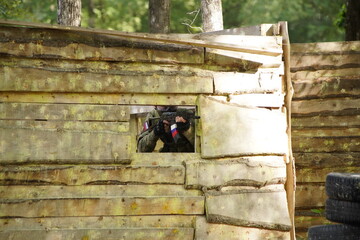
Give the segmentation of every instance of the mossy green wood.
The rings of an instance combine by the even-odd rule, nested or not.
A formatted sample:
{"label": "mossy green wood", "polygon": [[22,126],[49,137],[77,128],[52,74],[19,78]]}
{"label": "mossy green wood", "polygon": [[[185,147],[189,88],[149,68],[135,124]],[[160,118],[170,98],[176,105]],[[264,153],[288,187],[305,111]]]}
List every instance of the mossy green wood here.
{"label": "mossy green wood", "polygon": [[141,215],[180,215],[184,214],[193,215],[200,215],[204,214],[204,197],[200,196],[193,197],[191,196],[154,196],[150,197],[138,196],[134,196],[130,197],[126,196],[109,197],[105,196],[98,196],[94,197],[73,198],[51,199],[36,199],[12,200],[7,200],[0,202],[0,217],[35,217],[88,216],[118,216]]}
{"label": "mossy green wood", "polygon": [[210,76],[195,76],[189,75],[185,76],[178,73],[169,75],[165,73],[151,73],[137,72],[129,74],[123,73],[113,73],[79,72],[75,70],[69,71],[60,70],[56,71],[50,69],[32,68],[24,68],[2,67],[0,71],[3,81],[0,82],[0,88],[2,91],[39,92],[82,92],[101,93],[105,92],[110,93],[213,93],[213,78]]}
{"label": "mossy green wood", "polygon": [[0,167],[0,182],[9,184],[20,185],[30,185],[35,182],[44,184],[63,185],[74,185],[97,184],[109,183],[116,184],[141,183],[148,184],[184,184],[185,172],[184,166],[160,166],[138,165],[134,166],[114,165],[42,165],[40,166],[4,166]]}
{"label": "mossy green wood", "polygon": [[21,230],[0,232],[0,239],[26,240],[24,239],[59,239],[76,240],[80,239],[85,240],[91,239],[91,240],[114,239],[141,240],[153,239],[162,240],[194,240],[194,228],[125,228],[123,229],[80,229],[76,230],[72,229],[63,230],[29,230],[25,229]]}
{"label": "mossy green wood", "polygon": [[170,215],[154,216],[148,215],[150,216],[113,216],[91,217],[64,217],[42,218],[0,218],[0,225],[2,230],[19,230],[23,229],[42,230],[56,230],[60,228],[63,229],[80,229],[84,228],[99,229],[131,228],[139,228],[137,229],[146,228],[194,228],[196,215]]}
{"label": "mossy green wood", "polygon": [[34,120],[61,121],[98,121],[109,122],[107,121],[125,122],[130,120],[130,107],[121,105],[106,105],[84,104],[49,104],[27,103],[0,103],[0,119]]}
{"label": "mossy green wood", "polygon": [[215,100],[209,97],[201,96],[199,99],[199,105],[201,117],[201,126],[202,130],[201,135],[201,153],[203,158],[212,158],[228,156],[256,155],[265,154],[285,154],[287,151],[286,119],[285,114],[278,111],[272,111],[264,109],[254,108],[248,108],[228,103]]}

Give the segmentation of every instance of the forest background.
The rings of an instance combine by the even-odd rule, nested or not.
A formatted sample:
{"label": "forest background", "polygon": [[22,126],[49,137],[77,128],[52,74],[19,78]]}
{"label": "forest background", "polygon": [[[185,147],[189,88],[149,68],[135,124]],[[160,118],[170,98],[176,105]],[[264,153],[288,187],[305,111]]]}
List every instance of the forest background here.
{"label": "forest background", "polygon": [[[345,9],[345,0],[226,0],[222,0],[224,29],[256,25],[264,23],[276,23],[280,21],[288,21],[290,40],[293,43],[341,41],[344,41],[345,35],[343,20]],[[148,9],[148,0],[82,0],[82,17],[81,26],[102,29],[107,29],[131,32],[149,32]],[[57,4],[56,0],[0,0],[0,18],[22,21],[48,23],[53,24],[57,24]],[[170,23],[171,33],[196,33],[201,32],[201,25],[200,0],[171,0],[171,21]]]}

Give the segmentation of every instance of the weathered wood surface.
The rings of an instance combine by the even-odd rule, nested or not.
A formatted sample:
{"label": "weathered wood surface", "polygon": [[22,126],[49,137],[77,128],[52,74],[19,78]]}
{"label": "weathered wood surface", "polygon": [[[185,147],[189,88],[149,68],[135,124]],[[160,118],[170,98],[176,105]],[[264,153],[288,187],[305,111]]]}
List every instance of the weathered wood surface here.
{"label": "weathered wood surface", "polygon": [[74,230],[70,229],[64,230],[25,230],[10,231],[0,232],[0,238],[3,239],[23,240],[32,239],[47,239],[68,240],[89,239],[93,240],[112,239],[137,240],[157,239],[160,240],[193,240],[194,236],[194,228],[152,228],[148,229],[144,228],[129,228],[127,229],[98,229],[94,230],[90,229],[82,229]]}
{"label": "weathered wood surface", "polygon": [[[323,216],[295,216],[296,226],[297,232],[307,232],[309,227],[319,225],[324,225],[333,224],[335,223],[331,222],[328,220]],[[319,209],[313,209],[313,210],[317,211]]]}
{"label": "weathered wood surface", "polygon": [[[275,56],[281,55],[282,51],[281,46],[275,48],[273,47],[261,46],[261,39],[267,39],[272,38],[276,43],[280,37],[273,36],[275,37],[262,36],[258,37],[259,44],[254,47],[249,47],[242,44],[226,43],[219,41],[213,40],[215,41],[209,41],[203,40],[198,36],[189,34],[177,35],[168,35],[140,33],[133,33],[114,31],[108,30],[86,29],[86,28],[66,26],[66,27],[54,25],[39,23],[32,23],[1,20],[0,24],[3,25],[30,27],[71,31],[79,33],[93,33],[106,35],[119,37],[132,38],[138,40],[155,41],[165,43],[179,44],[186,45],[201,47],[206,47],[224,50],[228,50],[256,54],[262,54],[266,55]],[[243,38],[248,39],[252,36],[235,36],[239,39]],[[249,41],[244,41],[247,43]]]}
{"label": "weathered wood surface", "polygon": [[0,103],[0,119],[9,119],[20,120],[24,119],[43,120],[81,121],[129,121],[130,117],[130,107],[122,105],[101,105],[57,104],[48,104],[26,103]]}
{"label": "weathered wood surface", "polygon": [[[297,81],[293,83],[295,93],[294,95],[294,99],[309,99],[314,98],[335,97],[356,96],[360,94],[360,86],[359,81],[360,81],[359,77],[349,78],[339,78],[336,77],[318,81],[313,80],[303,81]],[[359,57],[360,60],[360,54]]]}
{"label": "weathered wood surface", "polygon": [[307,182],[312,183],[325,183],[327,174],[331,173],[332,172],[339,172],[358,173],[359,171],[359,166],[337,166],[333,167],[315,168],[308,167],[310,168],[298,168],[296,172],[297,174],[297,182],[301,182],[303,183]]}
{"label": "weathered wood surface", "polygon": [[204,214],[204,197],[182,197],[176,196],[166,197],[162,196],[156,197],[121,197],[123,196],[115,197],[98,196],[93,198],[46,199],[35,199],[16,200],[12,201],[6,200],[0,202],[0,217],[46,217],[77,216],[94,216],[113,215],[117,216],[142,215],[152,215],[183,214],[200,215]]}
{"label": "weathered wood surface", "polygon": [[265,156],[263,157],[251,157],[227,160],[211,161],[191,161],[186,162],[186,180],[185,184],[187,188],[197,188],[201,189],[204,187],[211,189],[212,188],[217,188],[227,186],[262,186],[270,184],[277,184],[281,183],[284,184],[286,180],[286,169],[284,157],[278,156]]}
{"label": "weathered wood surface", "polygon": [[154,216],[148,215],[150,216],[113,216],[91,217],[64,217],[42,218],[4,218],[0,219],[0,228],[4,231],[12,230],[17,231],[22,229],[43,230],[70,229],[81,229],[85,228],[92,229],[104,229],[127,228],[138,228],[139,230],[142,228],[194,228],[195,226],[196,216],[192,215],[170,215]]}
{"label": "weathered wood surface", "polygon": [[149,184],[184,184],[185,174],[184,166],[155,166],[143,165],[129,166],[107,165],[43,165],[41,166],[4,166],[0,167],[0,181],[1,185],[21,185],[42,184],[65,185],[75,185],[98,184],[108,183],[113,184],[140,183]]}
{"label": "weathered wood surface", "polygon": [[215,91],[216,94],[232,94],[253,93],[282,92],[282,80],[280,76],[273,72],[265,72],[249,73],[227,72],[218,72],[213,74],[214,77]]}
{"label": "weathered wood surface", "polygon": [[209,223],[219,223],[226,224],[249,227],[254,227],[286,231],[290,231],[291,224],[288,212],[286,193],[285,191],[274,191],[251,190],[247,191],[222,195],[207,193],[206,196],[206,216]]}
{"label": "weathered wood surface", "polygon": [[[265,109],[246,108],[240,106],[218,101],[207,97],[200,97],[199,102],[202,132],[201,145],[202,149],[201,153],[203,158],[212,158],[228,156],[254,155],[265,154],[285,154],[287,150],[286,121],[286,115],[278,111],[272,111]],[[219,139],[224,133],[228,137]]]}
{"label": "weathered wood surface", "polygon": [[230,95],[226,96],[213,96],[214,99],[224,102],[226,102],[234,104],[241,106],[251,107],[270,108],[281,108],[284,104],[284,95],[279,93],[269,94],[259,94],[253,93],[251,94]]}
{"label": "weathered wood surface", "polygon": [[23,102],[32,103],[58,103],[87,104],[111,104],[148,105],[196,105],[198,94],[158,94],[155,99],[153,94],[127,94],[105,93],[41,93],[41,95],[36,92],[0,92],[0,100],[3,102],[19,103]]}
{"label": "weathered wood surface", "polygon": [[296,198],[295,196],[296,201],[295,204],[296,208],[312,208],[323,207],[325,206],[325,202],[327,198],[325,191],[325,187],[324,184],[300,184],[302,185],[297,185],[296,194]]}
{"label": "weathered wood surface", "polygon": [[300,71],[305,71],[303,70],[311,71],[323,69],[335,69],[339,68],[360,67],[360,50],[357,52],[353,52],[352,54],[346,53],[342,54],[341,52],[324,52],[323,54],[319,53],[312,54],[310,53],[304,53],[303,55],[297,54],[293,54],[291,59],[292,69],[293,72]]}
{"label": "weathered wood surface", "polygon": [[206,48],[205,61],[208,65],[218,64],[221,66],[240,66],[242,70],[251,70],[253,71],[257,69],[255,68],[260,66],[264,67],[277,67],[281,66],[282,62],[281,54],[279,55],[265,55],[255,54],[243,52],[238,52],[223,50],[208,48]]}
{"label": "weathered wood surface", "polygon": [[155,196],[177,196],[182,197],[186,196],[190,197],[197,196],[202,196],[202,192],[198,190],[189,190],[180,185],[162,185],[158,184],[150,185],[133,185],[96,185],[74,186],[56,186],[52,185],[46,186],[0,186],[1,200],[6,201],[32,199],[52,199],[75,198],[73,199],[82,198],[111,197],[133,196],[131,197],[142,196],[146,197]]}
{"label": "weathered wood surface", "polygon": [[360,114],[356,115],[356,113],[353,114],[355,115],[347,115],[339,116],[333,115],[325,116],[317,115],[319,116],[301,117],[293,117],[292,120],[292,126],[295,128],[307,128],[307,127],[311,128],[332,127],[356,127],[360,126]]}
{"label": "weathered wood surface", "polygon": [[18,161],[22,162],[31,161],[45,161],[50,160],[54,161],[58,159],[64,161],[75,160],[77,159],[82,161],[87,160],[103,160],[115,162],[129,161],[129,152],[130,136],[128,133],[120,134],[105,132],[95,132],[89,131],[85,132],[73,131],[58,131],[56,128],[51,130],[47,129],[21,128],[16,127],[17,122],[11,122],[10,126],[4,125],[9,121],[0,121],[1,135],[0,134],[1,152],[1,162]]}
{"label": "weathered wood surface", "polygon": [[293,151],[297,153],[308,153],[312,152],[316,153],[323,152],[327,153],[336,152],[360,152],[360,137],[311,137],[313,138],[305,137],[293,137],[292,139],[293,147]]}
{"label": "weathered wood surface", "polygon": [[290,240],[290,236],[289,232],[283,231],[277,231],[258,228],[245,227],[235,226],[224,224],[220,224],[208,223],[204,217],[196,217],[195,239],[200,240],[217,240],[221,239],[232,240],[268,240],[272,239],[285,240]]}
{"label": "weathered wood surface", "polygon": [[292,102],[292,107],[293,117],[301,116],[306,115],[311,116],[320,115],[348,115],[348,112],[358,113],[360,105],[360,98],[350,98],[346,97],[346,98],[313,99],[309,100],[301,100]]}
{"label": "weathered wood surface", "polygon": [[360,137],[360,129],[359,127],[355,128],[347,127],[343,127],[335,128],[337,127],[332,127],[324,128],[326,127],[320,128],[321,127],[317,128],[311,128],[295,129],[292,131],[293,135],[293,137],[345,137],[343,136],[350,137]]}
{"label": "weathered wood surface", "polygon": [[22,68],[4,67],[0,69],[0,74],[4,80],[0,82],[0,89],[3,91],[24,91],[47,92],[85,92],[132,93],[213,93],[213,78],[209,76],[193,76],[186,73],[176,72],[178,73],[170,73],[166,72],[160,73],[139,72],[135,73],[109,73],[79,72],[76,70],[68,71],[60,69],[30,68]]}
{"label": "weathered wood surface", "polygon": [[38,28],[28,28],[8,27],[0,26],[0,34],[0,55],[34,58],[51,59],[57,58],[62,59],[89,60],[118,61],[133,62],[183,63],[202,64],[204,61],[204,49],[191,46],[168,44],[137,40],[121,37],[114,37],[91,33],[81,33],[73,31],[46,30]]}
{"label": "weathered wood surface", "polygon": [[346,77],[357,77],[360,70],[360,67],[355,67],[357,68],[346,68],[342,69],[326,70],[306,71],[301,71],[290,74],[293,81],[302,80],[310,80],[312,79],[323,80],[335,77],[343,78]]}
{"label": "weathered wood surface", "polygon": [[217,31],[200,33],[202,34],[200,35],[216,35],[220,34],[225,35],[241,35],[262,36],[270,36],[279,35],[278,26],[277,24],[258,24],[260,25],[242,27],[238,28],[234,28],[221,30]]}
{"label": "weathered wood surface", "polygon": [[[339,54],[351,54],[355,53],[357,54],[360,50],[360,44],[357,40],[352,42],[327,42],[307,43],[295,44],[291,44],[291,52],[293,56],[300,55],[308,54],[315,55],[326,55],[326,53]],[[294,64],[295,66],[298,64]]]}
{"label": "weathered wood surface", "polygon": [[313,167],[314,169],[323,168],[340,167],[338,166],[345,167],[360,167],[360,152],[346,152],[344,153],[296,153],[295,156],[296,160],[296,164],[298,168],[308,168]]}

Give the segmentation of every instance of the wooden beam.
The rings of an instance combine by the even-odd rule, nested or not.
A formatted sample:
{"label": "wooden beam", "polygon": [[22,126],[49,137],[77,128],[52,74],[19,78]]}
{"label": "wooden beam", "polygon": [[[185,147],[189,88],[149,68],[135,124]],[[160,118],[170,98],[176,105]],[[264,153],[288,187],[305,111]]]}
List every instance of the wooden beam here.
{"label": "wooden beam", "polygon": [[[173,37],[170,35],[160,35],[141,33],[128,33],[109,30],[86,29],[86,28],[54,25],[39,23],[33,23],[21,22],[5,20],[1,20],[0,23],[2,25],[19,26],[32,27],[61,30],[82,32],[102,34],[143,40],[163,42],[166,43],[180,44],[201,47],[208,47],[218,49],[226,50],[243,52],[248,53],[260,54],[273,56],[282,55],[282,49],[276,48],[257,48],[245,47],[245,48],[240,45],[234,44],[228,44],[220,42],[210,42],[202,40],[198,40],[191,37],[188,39],[182,39],[177,36]],[[275,39],[277,37],[272,37]]]}
{"label": "wooden beam", "polygon": [[107,183],[126,184],[131,183],[156,184],[184,184],[185,174],[184,166],[179,165],[173,166],[158,166],[138,165],[134,166],[114,165],[45,165],[23,166],[12,166],[7,165],[3,166],[0,166],[0,183],[11,185],[30,185],[36,183],[42,184],[63,185],[75,185],[98,184]]}

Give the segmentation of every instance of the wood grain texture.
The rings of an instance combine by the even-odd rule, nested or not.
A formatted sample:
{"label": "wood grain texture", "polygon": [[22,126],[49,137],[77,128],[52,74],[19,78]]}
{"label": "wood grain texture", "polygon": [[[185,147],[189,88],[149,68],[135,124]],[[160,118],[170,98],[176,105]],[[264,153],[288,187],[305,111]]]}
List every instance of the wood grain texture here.
{"label": "wood grain texture", "polygon": [[133,166],[111,165],[39,165],[37,166],[4,166],[0,167],[0,181],[2,185],[6,184],[11,185],[30,185],[34,184],[57,185],[74,185],[97,184],[123,184],[132,183],[155,184],[184,184],[184,178],[185,170],[183,166],[157,166],[139,165]]}
{"label": "wood grain texture", "polygon": [[[202,133],[202,158],[213,158],[225,156],[257,155],[260,154],[285,154],[287,149],[286,122],[286,118],[284,114],[278,111],[270,111],[265,109],[247,108],[225,102],[221,102],[210,98],[200,97],[199,105],[200,109]],[[223,134],[227,134],[225,138],[219,139]],[[224,124],[217,124],[222,121]]]}

